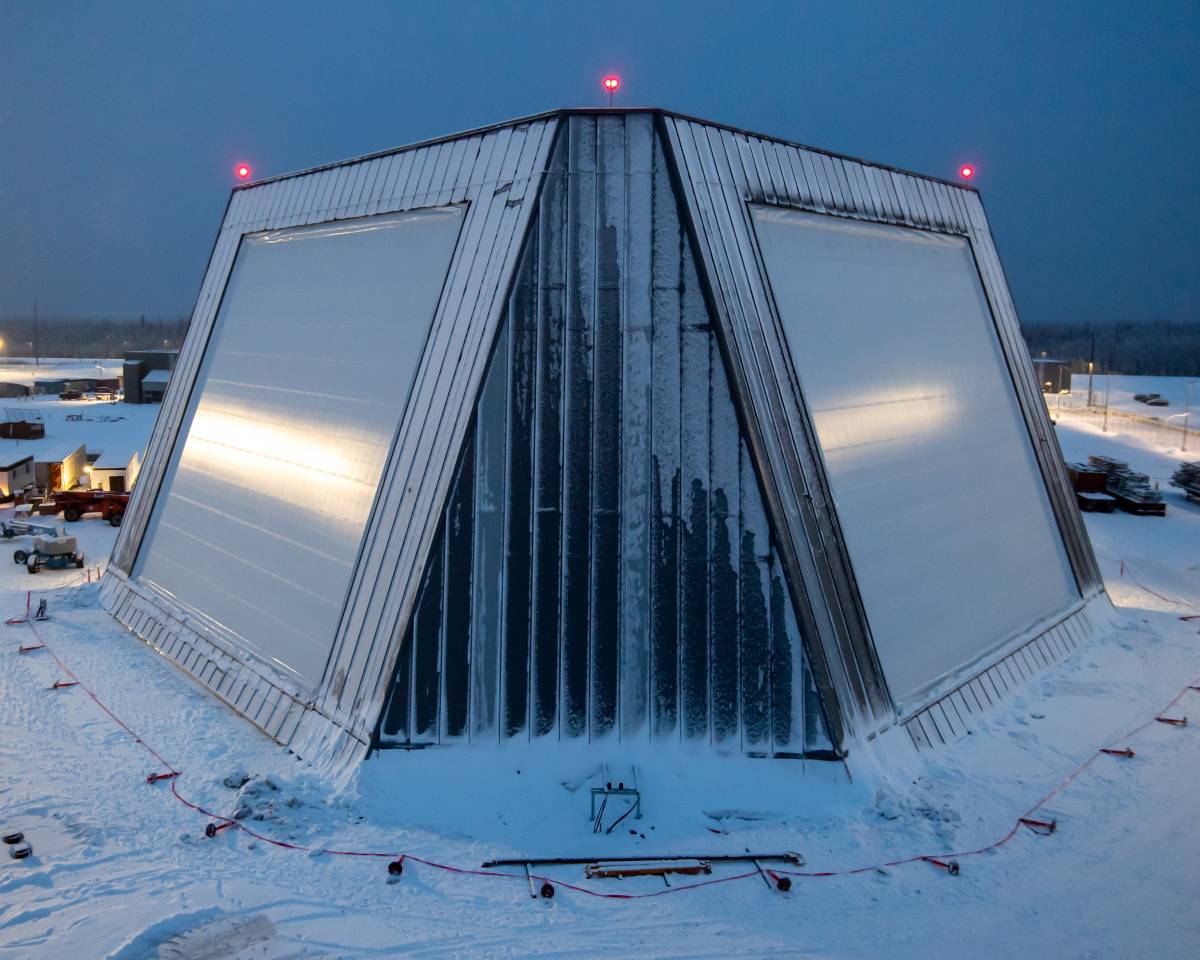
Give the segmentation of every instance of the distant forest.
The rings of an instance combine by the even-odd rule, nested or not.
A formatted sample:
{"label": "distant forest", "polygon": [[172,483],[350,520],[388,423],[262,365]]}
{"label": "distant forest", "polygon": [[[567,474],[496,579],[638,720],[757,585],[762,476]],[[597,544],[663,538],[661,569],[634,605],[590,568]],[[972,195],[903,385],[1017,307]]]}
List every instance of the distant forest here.
{"label": "distant forest", "polygon": [[[1200,322],[1146,321],[1124,321],[1107,323],[1024,323],[1022,329],[1032,357],[1045,356],[1070,361],[1075,372],[1086,372],[1094,334],[1096,371],[1140,375],[1200,376]],[[120,357],[126,349],[180,348],[188,328],[188,317],[150,318],[131,319],[40,318],[37,327],[37,351],[40,356],[98,359]],[[34,325],[31,317],[0,319],[0,336],[5,357],[34,355]]]}
{"label": "distant forest", "polygon": [[1096,371],[1136,375],[1167,376],[1200,376],[1200,322],[1144,321],[1124,321],[1108,323],[1023,323],[1023,332],[1032,357],[1042,356],[1071,362],[1073,372],[1086,372],[1094,334]]}
{"label": "distant forest", "polygon": [[[148,318],[144,316],[136,319],[88,319],[41,317],[36,326],[36,353],[42,357],[81,358],[91,359],[118,358],[127,350],[160,348],[175,349],[180,348],[188,326],[188,318]],[[33,317],[0,319],[0,336],[3,340],[3,355],[11,357],[33,357],[35,350]]]}

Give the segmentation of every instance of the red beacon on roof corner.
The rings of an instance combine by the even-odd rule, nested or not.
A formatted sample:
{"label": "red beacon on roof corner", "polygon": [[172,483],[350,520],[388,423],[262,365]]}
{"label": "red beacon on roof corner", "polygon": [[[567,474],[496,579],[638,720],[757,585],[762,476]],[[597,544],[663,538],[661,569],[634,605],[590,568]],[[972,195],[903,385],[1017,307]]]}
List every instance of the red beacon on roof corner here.
{"label": "red beacon on roof corner", "polygon": [[610,106],[613,106],[613,97],[615,93],[619,88],[621,83],[620,78],[616,75],[611,74],[604,77],[602,81],[603,88],[608,92],[610,100]]}
{"label": "red beacon on roof corner", "polygon": [[971,165],[965,164],[960,167],[959,172],[960,177],[965,180],[969,180],[973,178],[975,174],[975,168]]}
{"label": "red beacon on roof corner", "polygon": [[240,180],[248,180],[252,172],[249,165],[243,163],[236,166],[235,169],[235,175]]}

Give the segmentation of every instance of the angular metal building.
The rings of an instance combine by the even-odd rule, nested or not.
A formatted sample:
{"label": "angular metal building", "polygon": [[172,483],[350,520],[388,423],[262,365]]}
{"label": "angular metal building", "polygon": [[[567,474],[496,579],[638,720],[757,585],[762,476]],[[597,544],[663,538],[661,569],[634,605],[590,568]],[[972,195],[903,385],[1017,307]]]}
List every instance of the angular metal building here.
{"label": "angular metal building", "polygon": [[527,740],[547,746],[578,737],[607,745],[693,741],[752,756],[835,758],[897,726],[919,747],[947,740],[1041,665],[1064,656],[1107,618],[1108,603],[1062,464],[979,198],[974,190],[659,110],[562,110],[234,189],[101,594],[116,618],[281,743],[318,764],[347,765],[377,748]]}

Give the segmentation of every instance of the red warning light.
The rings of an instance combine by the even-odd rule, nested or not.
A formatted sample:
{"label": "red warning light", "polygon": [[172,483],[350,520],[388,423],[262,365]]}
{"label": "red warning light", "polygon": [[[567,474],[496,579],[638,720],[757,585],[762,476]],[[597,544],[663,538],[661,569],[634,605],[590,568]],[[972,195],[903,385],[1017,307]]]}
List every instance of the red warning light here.
{"label": "red warning light", "polygon": [[249,178],[251,174],[251,168],[246,164],[239,164],[235,169],[235,173],[238,179],[245,180]]}
{"label": "red warning light", "polygon": [[609,75],[604,78],[602,82],[605,90],[611,93],[616,91],[620,86],[620,79],[615,75]]}
{"label": "red warning light", "polygon": [[959,171],[960,176],[964,179],[971,179],[975,174],[975,168],[970,165],[962,165]]}

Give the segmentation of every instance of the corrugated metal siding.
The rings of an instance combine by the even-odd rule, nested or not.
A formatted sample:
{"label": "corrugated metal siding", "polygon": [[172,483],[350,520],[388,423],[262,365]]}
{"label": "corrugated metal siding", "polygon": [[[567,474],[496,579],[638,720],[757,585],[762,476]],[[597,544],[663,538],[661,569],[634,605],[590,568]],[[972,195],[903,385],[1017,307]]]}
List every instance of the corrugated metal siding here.
{"label": "corrugated metal siding", "polygon": [[414,614],[408,621],[379,733],[384,746],[524,738],[697,739],[759,755],[833,755],[750,455],[746,446],[654,118],[643,114],[570,117],[549,167],[536,223],[532,224],[447,504],[442,515]]}
{"label": "corrugated metal siding", "polygon": [[[273,705],[293,695],[285,683],[257,664],[242,661],[205,632],[204,627],[172,610],[168,598],[147,599],[137,584],[115,576],[105,604],[143,640],[157,627],[169,622],[182,641],[171,657],[193,672],[242,713],[265,719],[268,732],[287,744],[303,738],[305,755],[313,759],[350,756],[364,748],[376,718],[390,642],[416,591],[411,567],[420,568],[433,533],[433,519],[445,492],[495,330],[520,241],[530,217],[558,119],[548,117],[234,191],[213,252],[188,335],[149,443],[145,465],[114,551],[114,565],[126,574],[131,570],[167,464],[243,233],[454,203],[470,205],[413,392],[387,465],[363,544],[342,625],[319,696],[300,732]],[[237,662],[238,668],[205,673],[204,660]],[[364,711],[370,718],[354,724],[355,711]],[[228,697],[233,687],[250,692]]]}
{"label": "corrugated metal siding", "polygon": [[939,696],[931,704],[901,721],[917,749],[945,744],[967,733],[971,716],[989,709],[1012,689],[1027,682],[1042,668],[1061,661],[1072,654],[1080,644],[1110,624],[1112,609],[1106,598],[1096,594],[1078,609],[1051,627],[996,658],[987,668]]}
{"label": "corrugated metal siding", "polygon": [[751,444],[764,465],[764,479],[775,516],[786,518],[787,535],[780,540],[792,583],[803,584],[802,610],[811,611],[812,621],[804,625],[819,639],[824,662],[840,702],[862,734],[883,728],[894,718],[894,707],[880,671],[823,470],[813,427],[791,365],[749,218],[749,203],[766,203],[957,234],[970,239],[1008,363],[1080,589],[1086,600],[1102,588],[1088,538],[1073,502],[1044,407],[1040,402],[1013,308],[977,193],[943,183],[667,114],[662,121],[687,201],[702,260],[711,282],[738,392],[744,397]]}

